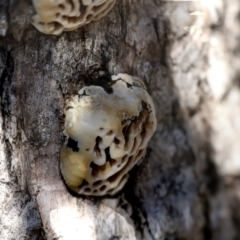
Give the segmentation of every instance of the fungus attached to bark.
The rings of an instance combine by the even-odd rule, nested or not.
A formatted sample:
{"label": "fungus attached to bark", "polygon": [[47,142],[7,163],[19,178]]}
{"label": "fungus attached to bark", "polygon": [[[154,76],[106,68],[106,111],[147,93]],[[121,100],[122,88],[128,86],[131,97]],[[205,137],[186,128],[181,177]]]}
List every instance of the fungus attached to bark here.
{"label": "fungus attached to bark", "polygon": [[116,0],[33,0],[34,7],[37,13],[32,19],[32,24],[41,32],[48,34],[58,35],[65,31],[71,31],[77,29],[77,28],[87,24],[92,21],[96,21],[105,16],[112,8],[116,2]]}
{"label": "fungus attached to bark", "polygon": [[113,195],[120,191],[125,184],[128,178],[128,173],[144,156],[147,145],[156,128],[155,110],[151,98],[147,92],[143,81],[137,77],[130,76],[126,74],[119,74],[112,77],[111,87],[112,89],[111,94],[101,86],[87,86],[81,89],[77,95],[73,96],[67,101],[65,109],[65,123],[64,134],[67,139],[61,151],[61,171],[66,183],[70,189],[80,194],[96,196]]}

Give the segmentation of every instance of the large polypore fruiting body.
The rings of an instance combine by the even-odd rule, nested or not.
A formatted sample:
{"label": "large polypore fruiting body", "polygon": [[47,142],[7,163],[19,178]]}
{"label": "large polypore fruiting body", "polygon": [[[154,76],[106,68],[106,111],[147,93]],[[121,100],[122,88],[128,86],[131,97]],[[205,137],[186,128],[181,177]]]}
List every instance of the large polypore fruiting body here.
{"label": "large polypore fruiting body", "polygon": [[66,137],[66,141],[61,151],[61,171],[66,183],[70,189],[80,194],[96,196],[113,195],[122,189],[128,178],[128,173],[133,167],[137,163],[143,158],[148,142],[155,130],[156,126],[155,110],[151,98],[146,91],[144,83],[141,79],[124,74],[119,74],[112,77],[111,87],[106,90],[102,87],[98,86],[88,86],[83,88],[67,102],[65,110],[65,125],[64,134]]}
{"label": "large polypore fruiting body", "polygon": [[51,34],[58,35],[65,31],[71,31],[76,29],[92,21],[96,21],[103,17],[109,12],[116,2],[116,0],[33,0],[33,2],[37,15],[33,16],[32,20],[32,24],[41,32],[47,34]]}

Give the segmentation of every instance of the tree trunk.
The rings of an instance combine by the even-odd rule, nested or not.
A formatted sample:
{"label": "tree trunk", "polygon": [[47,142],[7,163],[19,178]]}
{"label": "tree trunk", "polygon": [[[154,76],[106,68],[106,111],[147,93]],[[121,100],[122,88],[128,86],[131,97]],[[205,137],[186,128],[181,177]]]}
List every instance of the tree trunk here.
{"label": "tree trunk", "polygon": [[[240,215],[239,211],[240,197],[240,49],[240,3],[236,0],[196,1],[120,0],[106,17],[72,32],[65,32],[59,36],[45,35],[39,32],[29,23],[34,11],[30,1],[2,1],[0,3],[0,103],[0,142],[0,187],[1,191],[0,204],[0,240],[19,239],[110,240],[194,239],[235,240],[240,239]],[[61,176],[59,166],[59,155],[63,139],[62,130],[63,108],[65,99],[85,85],[88,76],[95,67],[113,74],[122,73],[139,76],[144,80],[155,105],[158,123],[158,127],[148,147],[146,156],[141,165],[131,171],[129,181],[123,190],[115,197],[94,198],[75,196],[68,191]]]}

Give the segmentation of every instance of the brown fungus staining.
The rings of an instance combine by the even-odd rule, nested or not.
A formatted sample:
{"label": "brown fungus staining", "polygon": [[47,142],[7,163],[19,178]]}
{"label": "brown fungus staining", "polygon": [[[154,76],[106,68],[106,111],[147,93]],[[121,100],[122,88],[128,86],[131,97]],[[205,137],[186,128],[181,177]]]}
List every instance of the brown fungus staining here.
{"label": "brown fungus staining", "polygon": [[33,4],[37,13],[32,19],[32,24],[41,32],[47,34],[60,35],[64,31],[71,31],[76,29],[82,26],[87,24],[92,21],[96,21],[105,16],[112,8],[115,4],[117,0],[33,0]]}
{"label": "brown fungus staining", "polygon": [[80,194],[95,196],[114,195],[123,188],[128,178],[128,172],[144,157],[146,147],[156,128],[155,110],[151,98],[147,92],[144,84],[141,79],[125,74],[119,74],[112,77],[112,93],[108,93],[105,89],[99,86],[87,86],[81,89],[77,95],[73,96],[67,101],[65,109],[65,123],[64,134],[67,139],[61,151],[61,171],[66,183],[70,189]]}

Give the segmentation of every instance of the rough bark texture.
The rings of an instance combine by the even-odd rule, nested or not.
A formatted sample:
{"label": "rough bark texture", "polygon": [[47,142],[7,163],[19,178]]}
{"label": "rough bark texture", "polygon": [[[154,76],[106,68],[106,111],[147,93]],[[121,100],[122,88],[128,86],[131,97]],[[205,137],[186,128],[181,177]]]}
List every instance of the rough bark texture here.
{"label": "rough bark texture", "polygon": [[[0,86],[0,122],[1,126],[0,135],[0,239],[46,239],[83,240],[138,239],[194,239],[235,240],[240,239],[240,215],[239,211],[240,197],[240,50],[240,2],[225,0],[190,2],[150,0],[120,0],[107,17],[75,31],[63,33],[59,36],[50,36],[39,33],[29,22],[34,11],[29,0],[8,1],[0,0]],[[122,72],[143,78],[154,101],[158,120],[158,128],[148,148],[147,154],[142,164],[131,172],[131,178],[122,192],[113,198],[106,197],[102,199],[77,197],[68,192],[61,178],[59,167],[59,153],[62,142],[62,111],[65,99],[83,86],[97,67],[114,74]]]}

